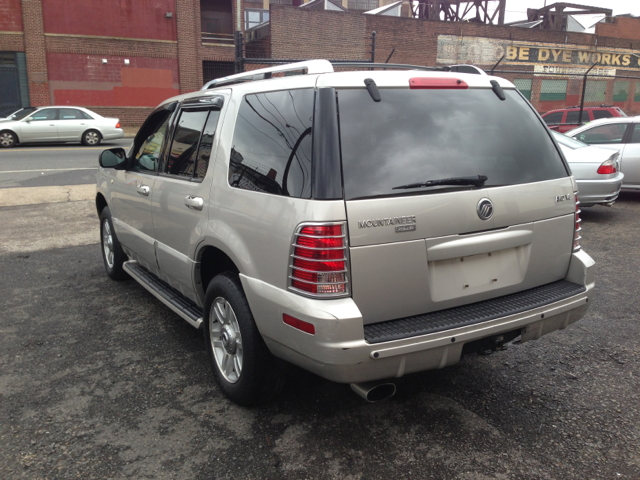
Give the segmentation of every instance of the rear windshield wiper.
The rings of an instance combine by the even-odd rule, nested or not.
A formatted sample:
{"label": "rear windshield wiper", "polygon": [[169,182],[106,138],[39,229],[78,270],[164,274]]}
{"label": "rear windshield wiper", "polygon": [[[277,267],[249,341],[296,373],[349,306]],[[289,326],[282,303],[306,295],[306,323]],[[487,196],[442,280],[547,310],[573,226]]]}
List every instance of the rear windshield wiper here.
{"label": "rear windshield wiper", "polygon": [[409,189],[425,187],[448,185],[474,186],[479,188],[481,188],[489,177],[482,175],[477,175],[479,176],[458,177],[435,180],[429,180],[424,182],[414,183],[394,187],[391,189]]}

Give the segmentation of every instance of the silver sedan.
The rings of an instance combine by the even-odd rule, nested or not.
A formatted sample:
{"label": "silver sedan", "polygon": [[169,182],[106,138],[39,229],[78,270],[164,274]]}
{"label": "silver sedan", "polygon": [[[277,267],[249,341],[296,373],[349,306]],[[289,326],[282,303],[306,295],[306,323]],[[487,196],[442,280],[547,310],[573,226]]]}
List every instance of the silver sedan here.
{"label": "silver sedan", "polygon": [[86,145],[93,146],[100,144],[102,140],[112,140],[121,138],[125,135],[117,118],[103,117],[96,113],[81,107],[40,107],[34,110],[26,109],[15,113],[10,120],[0,122],[0,148],[9,148],[18,144],[42,142],[46,143],[61,142],[81,142]]}
{"label": "silver sedan", "polygon": [[624,176],[619,167],[619,152],[611,149],[594,147],[552,130],[553,136],[560,146],[564,155],[568,162],[578,186],[578,195],[581,207],[587,207],[597,205],[611,206],[619,196]]}
{"label": "silver sedan", "polygon": [[567,132],[567,135],[589,144],[614,149],[620,152],[620,167],[625,175],[622,190],[640,190],[640,116],[634,117],[619,117],[602,119],[594,121]]}

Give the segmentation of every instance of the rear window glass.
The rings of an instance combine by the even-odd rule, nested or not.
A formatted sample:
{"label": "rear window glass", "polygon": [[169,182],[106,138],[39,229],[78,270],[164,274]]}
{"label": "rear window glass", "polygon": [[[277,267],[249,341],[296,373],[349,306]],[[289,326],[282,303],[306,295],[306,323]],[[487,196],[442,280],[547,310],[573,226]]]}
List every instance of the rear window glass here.
{"label": "rear window glass", "polygon": [[506,101],[500,101],[491,89],[438,90],[380,89],[382,102],[374,103],[366,89],[339,90],[339,110],[345,195],[347,199],[424,192],[424,188],[394,191],[393,187],[412,183],[465,176],[487,175],[486,187],[529,183],[564,177],[568,175],[560,156],[547,131],[529,105],[514,90],[505,90]]}
{"label": "rear window glass", "polygon": [[558,132],[552,130],[551,134],[552,133],[558,143],[573,150],[583,148],[589,146],[587,144]]}

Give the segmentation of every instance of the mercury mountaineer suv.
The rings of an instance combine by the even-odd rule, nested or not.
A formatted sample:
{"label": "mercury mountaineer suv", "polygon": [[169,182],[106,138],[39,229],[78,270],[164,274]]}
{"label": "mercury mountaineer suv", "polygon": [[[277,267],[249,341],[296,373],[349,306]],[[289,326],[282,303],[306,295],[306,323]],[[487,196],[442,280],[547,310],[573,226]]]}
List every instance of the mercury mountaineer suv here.
{"label": "mercury mountaineer suv", "polygon": [[205,85],[201,91],[166,99],[145,121],[128,152],[115,147],[100,154],[96,202],[100,219],[103,258],[107,274],[117,281],[130,276],[191,325],[202,329],[214,372],[222,391],[237,404],[254,404],[274,396],[283,384],[283,367],[287,361],[336,382],[348,383],[367,400],[383,399],[396,391],[391,378],[454,364],[466,353],[500,349],[506,342],[528,342],[579,320],[585,313],[594,290],[594,262],[580,247],[580,223],[576,185],[566,161],[542,119],[509,81],[484,74],[465,74],[446,69],[397,69],[336,72],[328,61],[318,60],[269,68],[218,79]]}

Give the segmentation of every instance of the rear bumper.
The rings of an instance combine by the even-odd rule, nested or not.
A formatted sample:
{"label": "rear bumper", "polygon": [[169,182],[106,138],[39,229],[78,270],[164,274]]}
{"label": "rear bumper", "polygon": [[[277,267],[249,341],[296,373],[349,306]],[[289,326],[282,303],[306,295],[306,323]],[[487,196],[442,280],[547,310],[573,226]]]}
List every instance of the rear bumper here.
{"label": "rear bumper", "polygon": [[112,130],[106,131],[102,133],[104,141],[105,140],[112,140],[119,139],[124,137],[124,130],[122,129],[114,129]]}
{"label": "rear bumper", "polygon": [[618,197],[621,190],[624,174],[618,173],[615,177],[604,180],[582,180],[576,179],[579,191],[578,195],[581,206],[606,205],[612,205]]}
{"label": "rear bumper", "polygon": [[[536,308],[475,324],[397,340],[368,343],[365,338],[362,316],[351,298],[327,301],[308,299],[274,287],[258,280],[241,275],[242,282],[258,327],[270,350],[277,356],[330,380],[345,383],[354,383],[399,377],[405,374],[448,366],[459,362],[464,344],[480,339],[521,329],[521,342],[529,341],[556,330],[565,328],[583,317],[586,312],[594,290],[593,269],[594,261],[581,250],[573,254],[566,281],[585,287],[582,293]],[[282,323],[283,312],[315,325],[316,334],[310,335]]]}

